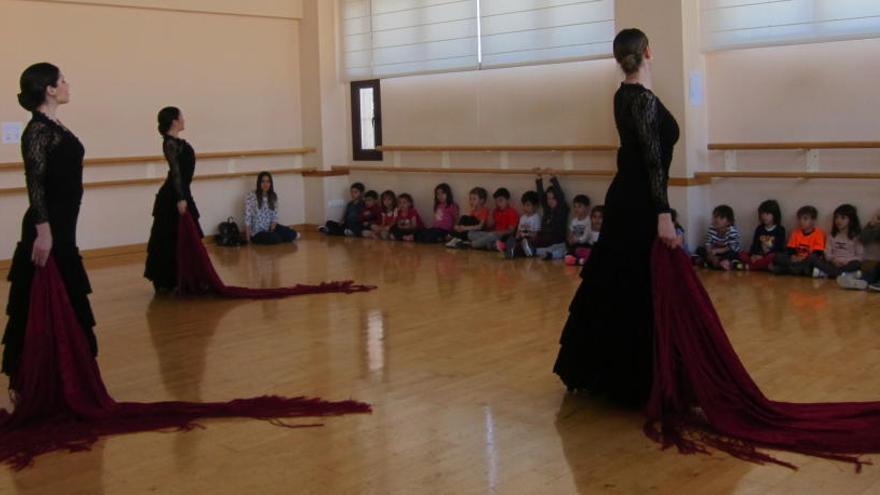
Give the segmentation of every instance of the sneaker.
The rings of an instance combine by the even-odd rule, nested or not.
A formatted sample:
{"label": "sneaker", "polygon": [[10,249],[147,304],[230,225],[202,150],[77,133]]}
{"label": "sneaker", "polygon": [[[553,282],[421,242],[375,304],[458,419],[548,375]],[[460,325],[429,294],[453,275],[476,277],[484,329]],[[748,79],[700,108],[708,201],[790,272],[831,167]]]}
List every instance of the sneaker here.
{"label": "sneaker", "polygon": [[345,229],[344,231],[344,235],[347,237],[352,237],[354,236],[354,232],[353,231],[349,229]]}
{"label": "sneaker", "polygon": [[302,236],[302,235],[299,231],[295,232],[293,239],[293,241],[295,241],[299,240]]}
{"label": "sneaker", "polygon": [[739,260],[732,260],[731,265],[733,270],[742,271],[746,269],[744,263],[743,263]]}
{"label": "sneaker", "polygon": [[576,264],[578,260],[572,255],[566,255],[564,258],[564,263],[569,266],[572,266]]}
{"label": "sneaker", "polygon": [[458,238],[452,238],[445,246],[448,248],[453,248],[453,249],[458,247],[458,245],[462,243],[462,240]]}
{"label": "sneaker", "polygon": [[838,285],[842,288],[852,290],[864,290],[868,287],[868,283],[863,279],[854,277],[853,274],[846,273],[839,276],[836,280]]}
{"label": "sneaker", "polygon": [[880,282],[876,282],[878,283],[869,284],[868,287],[868,289],[869,291],[880,292]]}
{"label": "sneaker", "polygon": [[812,273],[812,278],[828,278],[828,274],[816,267],[814,267]]}
{"label": "sneaker", "polygon": [[504,251],[504,255],[506,259],[511,259],[515,258],[516,254],[516,242],[511,242],[507,243],[507,246]]}
{"label": "sneaker", "polygon": [[319,226],[317,230],[322,233],[326,234],[328,231],[327,227],[325,226]]}
{"label": "sneaker", "polygon": [[534,256],[535,253],[529,242],[527,238],[523,238],[521,242],[521,246],[525,255],[525,256],[530,257]]}

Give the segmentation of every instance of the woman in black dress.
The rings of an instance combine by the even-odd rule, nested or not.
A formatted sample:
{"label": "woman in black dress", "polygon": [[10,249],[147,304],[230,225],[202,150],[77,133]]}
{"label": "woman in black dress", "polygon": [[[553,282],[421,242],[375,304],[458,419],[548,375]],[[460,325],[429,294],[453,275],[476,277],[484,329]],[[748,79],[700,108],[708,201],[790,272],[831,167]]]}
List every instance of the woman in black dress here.
{"label": "woman in black dress", "polygon": [[569,308],[569,317],[561,337],[561,347],[554,368],[569,390],[584,389],[626,404],[640,406],[647,401],[652,386],[653,346],[653,319],[650,271],[650,253],[654,241],[657,236],[672,248],[678,244],[667,198],[668,171],[679,132],[677,122],[656,96],[641,83],[648,78],[648,66],[652,56],[647,37],[636,28],[621,31],[614,41],[614,55],[626,77],[614,97],[615,119],[620,141],[617,163],[618,171],[606,195],[602,234],[581,274],[583,280]]}
{"label": "woman in black dress", "polygon": [[156,196],[152,213],[154,218],[150,236],[144,276],[152,282],[156,291],[173,291],[177,284],[177,260],[176,256],[179,216],[188,211],[198,227],[199,214],[190,189],[196,162],[195,152],[190,144],[179,137],[179,133],[185,129],[185,121],[180,109],[173,107],[165,107],[158,113],[158,129],[163,138],[163,152],[169,166],[168,175]]}
{"label": "woman in black dress", "polygon": [[62,277],[70,302],[93,355],[97,354],[97,345],[93,329],[95,322],[88,298],[91,288],[76,242],[77,221],[83,192],[82,177],[84,148],[75,135],[62,125],[55,115],[58,107],[69,102],[69,86],[58,67],[46,62],[29,66],[21,75],[19,103],[33,115],[22,136],[21,145],[26,177],[29,205],[22,222],[21,239],[16,248],[8,278],[11,283],[7,308],[8,320],[3,339],[4,345],[2,371],[14,379],[22,352],[30,304],[30,290],[36,267],[44,267],[51,254],[54,259]]}

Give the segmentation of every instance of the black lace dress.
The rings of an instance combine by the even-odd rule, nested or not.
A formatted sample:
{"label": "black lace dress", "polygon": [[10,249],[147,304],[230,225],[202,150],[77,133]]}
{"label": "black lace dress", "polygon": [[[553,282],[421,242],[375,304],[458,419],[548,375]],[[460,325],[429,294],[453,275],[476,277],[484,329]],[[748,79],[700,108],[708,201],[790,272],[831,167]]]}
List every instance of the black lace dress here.
{"label": "black lace dress", "polygon": [[604,221],[600,238],[581,274],[582,282],[569,307],[569,316],[560,340],[561,347],[553,370],[570,389],[585,389],[625,404],[640,406],[646,402],[652,383],[653,349],[653,317],[650,271],[650,251],[657,234],[657,214],[670,211],[667,196],[668,173],[674,146],[679,136],[679,128],[674,118],[653,93],[641,85],[623,83],[615,94],[614,111],[620,142],[617,163],[618,171],[606,195]]}
{"label": "black lace dress", "polygon": [[195,169],[196,159],[194,149],[185,140],[167,135],[164,136],[163,151],[169,166],[167,178],[156,195],[152,214],[154,218],[148,245],[148,254],[146,262],[144,276],[152,281],[155,289],[172,290],[177,284],[177,238],[179,215],[176,203],[181,200],[187,201],[188,210],[198,226],[199,213],[194,201],[190,188]]}
{"label": "black lace dress", "polygon": [[3,339],[2,372],[10,376],[16,374],[22,350],[30,305],[30,290],[36,268],[31,259],[37,224],[49,222],[53,240],[51,255],[55,260],[63,280],[71,304],[93,353],[97,354],[97,344],[93,329],[95,322],[88,298],[91,288],[77,245],[76,237],[77,223],[83,192],[82,177],[84,148],[76,136],[67,129],[39,112],[35,111],[22,136],[22,150],[29,201],[29,207],[23,218],[20,242],[16,246],[8,279],[11,283],[7,308],[8,320]]}

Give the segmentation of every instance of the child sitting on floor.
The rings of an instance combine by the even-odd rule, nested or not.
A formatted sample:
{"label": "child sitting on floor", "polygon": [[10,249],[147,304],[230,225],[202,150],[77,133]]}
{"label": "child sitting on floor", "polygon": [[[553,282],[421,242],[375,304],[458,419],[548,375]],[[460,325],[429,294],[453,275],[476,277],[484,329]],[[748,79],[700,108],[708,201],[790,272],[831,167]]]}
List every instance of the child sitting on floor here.
{"label": "child sitting on floor", "polygon": [[780,224],[781,218],[780,206],[776,200],[768,199],[759,204],[758,213],[760,224],[756,227],[751,247],[745,260],[750,270],[767,270],[777,254],[785,252],[785,228]]}
{"label": "child sitting on floor", "polygon": [[469,198],[470,214],[461,216],[450,235],[453,238],[445,245],[450,248],[463,247],[468,247],[469,243],[469,233],[476,231],[481,231],[489,224],[489,211],[486,205],[488,193],[483,187],[475,187],[470,191]]}
{"label": "child sitting on floor", "polygon": [[521,202],[523,210],[516,233],[505,241],[501,240],[496,241],[496,248],[503,253],[505,258],[512,259],[518,254],[522,254],[528,257],[534,256],[535,252],[532,243],[540,231],[541,227],[541,217],[537,210],[539,202],[539,197],[536,191],[528,191],[521,196]]}
{"label": "child sitting on floor", "polygon": [[496,190],[493,196],[495,202],[495,206],[489,219],[489,224],[487,230],[481,231],[471,231],[468,236],[472,247],[476,249],[492,249],[498,240],[505,240],[515,232],[517,228],[519,217],[516,209],[509,205],[510,194],[507,189],[502,187]]}
{"label": "child sitting on floor", "polygon": [[713,219],[705,237],[704,246],[698,249],[698,254],[703,257],[708,267],[727,271],[744,267],[740,259],[741,239],[735,224],[735,216],[732,208],[727,205],[719,205],[713,211]]}
{"label": "child sitting on floor", "polygon": [[788,274],[810,276],[816,259],[823,258],[826,240],[825,234],[823,230],[815,226],[818,213],[815,207],[809,205],[800,208],[797,213],[799,228],[793,232],[789,240],[786,252],[778,253],[769,267],[770,271],[779,275]]}
{"label": "child sitting on floor", "polygon": [[365,188],[362,183],[358,182],[351,185],[350,190],[350,195],[351,199],[346,206],[342,218],[340,222],[332,221],[327,221],[324,226],[319,227],[319,231],[328,235],[341,236],[359,236],[361,233],[361,224],[359,218],[364,205],[363,196]]}
{"label": "child sitting on floor", "polygon": [[864,257],[861,270],[856,272],[844,273],[837,278],[837,283],[843,288],[848,289],[863,290],[867,289],[873,291],[880,292],[880,210],[865,226],[860,235],[860,240],[864,247]]}
{"label": "child sitting on floor", "polygon": [[377,192],[373,190],[369,190],[364,195],[364,206],[359,216],[361,236],[368,238],[373,236],[372,227],[380,221],[381,213],[381,207]]}
{"label": "child sitting on floor", "polygon": [[373,224],[371,229],[375,238],[387,239],[390,237],[390,229],[396,224],[397,210],[397,198],[394,192],[390,190],[386,190],[381,195],[381,210],[378,222]]}
{"label": "child sitting on floor", "polygon": [[825,258],[814,258],[812,274],[814,278],[835,278],[844,273],[860,271],[864,251],[863,246],[858,238],[862,230],[856,208],[849,204],[842,204],[834,212],[831,236],[826,243]]}
{"label": "child sitting on floor", "polygon": [[395,224],[390,230],[390,237],[395,240],[399,240],[411,242],[415,240],[415,236],[423,229],[423,224],[418,212],[414,206],[412,196],[407,193],[401,193],[398,198],[399,205]]}

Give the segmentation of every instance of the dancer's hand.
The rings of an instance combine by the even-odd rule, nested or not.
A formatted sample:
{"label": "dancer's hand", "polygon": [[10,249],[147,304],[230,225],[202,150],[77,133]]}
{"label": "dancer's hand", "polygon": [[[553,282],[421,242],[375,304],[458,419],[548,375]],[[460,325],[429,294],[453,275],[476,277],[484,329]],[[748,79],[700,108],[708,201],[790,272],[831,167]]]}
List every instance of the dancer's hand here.
{"label": "dancer's hand", "polygon": [[182,200],[177,202],[177,209],[180,215],[183,215],[187,210],[187,202],[184,200]]}
{"label": "dancer's hand", "polygon": [[48,222],[44,222],[36,226],[37,236],[34,242],[31,259],[36,266],[40,267],[44,267],[47,261],[53,245],[53,240],[49,224]]}
{"label": "dancer's hand", "polygon": [[658,216],[658,237],[665,245],[671,249],[675,249],[681,246],[681,240],[676,234],[675,227],[672,221],[671,214],[669,213],[663,213]]}

